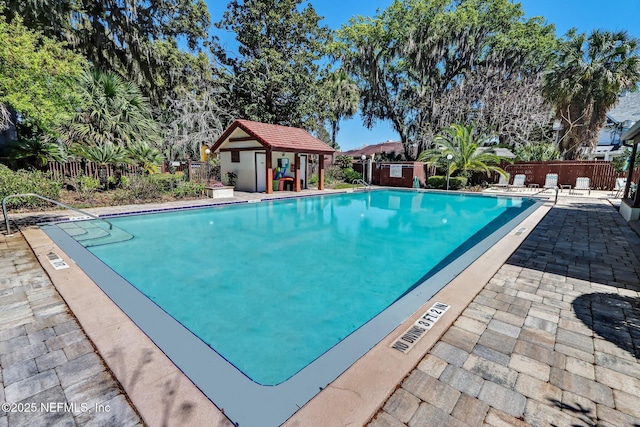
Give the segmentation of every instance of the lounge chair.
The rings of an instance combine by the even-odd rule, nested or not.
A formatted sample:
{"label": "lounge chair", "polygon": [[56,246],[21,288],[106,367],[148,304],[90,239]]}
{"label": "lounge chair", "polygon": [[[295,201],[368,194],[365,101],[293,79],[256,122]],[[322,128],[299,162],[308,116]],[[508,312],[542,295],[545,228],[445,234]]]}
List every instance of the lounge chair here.
{"label": "lounge chair", "polygon": [[509,184],[510,174],[508,173],[505,175],[507,176],[499,175],[499,179],[498,183],[492,185],[494,186],[492,187],[507,188],[509,187]]}
{"label": "lounge chair", "polygon": [[546,174],[544,186],[545,189],[554,189],[558,187],[558,174],[552,173],[548,173],[550,174]]}
{"label": "lounge chair", "polygon": [[[623,194],[626,184],[626,178],[616,178],[616,182],[614,190],[616,191],[614,197],[617,198],[625,196]],[[637,184],[632,182],[629,189],[629,199],[635,199],[635,194],[637,190]]]}
{"label": "lounge chair", "polygon": [[624,190],[626,183],[627,179],[625,178],[616,178],[615,181],[615,185],[614,189],[615,193],[614,194],[614,198],[619,198]]}
{"label": "lounge chair", "polygon": [[508,188],[525,188],[525,182],[526,176],[523,174],[518,174],[514,176],[513,184]]}
{"label": "lounge chair", "polygon": [[576,180],[576,184],[572,190],[570,190],[570,194],[575,191],[578,190],[588,190],[588,194],[590,194],[590,179],[587,177],[578,177]]}

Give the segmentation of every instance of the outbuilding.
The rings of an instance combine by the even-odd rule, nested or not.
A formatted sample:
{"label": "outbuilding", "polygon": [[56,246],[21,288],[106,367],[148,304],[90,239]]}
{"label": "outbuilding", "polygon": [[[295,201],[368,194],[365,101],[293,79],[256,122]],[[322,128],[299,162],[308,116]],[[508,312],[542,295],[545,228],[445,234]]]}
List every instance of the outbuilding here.
{"label": "outbuilding", "polygon": [[334,150],[326,144],[302,129],[292,127],[262,123],[237,118],[211,147],[211,152],[216,153],[220,160],[221,174],[223,178],[235,175],[235,188],[239,191],[272,193],[274,189],[290,189],[297,191],[307,188],[309,175],[309,156],[319,155],[318,189],[324,189],[324,157],[333,155]]}
{"label": "outbuilding", "polygon": [[[640,182],[632,182],[633,172],[636,165],[635,161],[638,151],[638,146],[640,143],[640,121],[637,121],[632,127],[622,134],[621,139],[624,146],[631,146],[632,150],[629,158],[629,162],[626,183],[620,207],[620,214],[628,221],[638,221],[640,218],[640,191],[638,191],[638,186]],[[632,188],[635,188],[635,193],[633,198],[630,197]]]}

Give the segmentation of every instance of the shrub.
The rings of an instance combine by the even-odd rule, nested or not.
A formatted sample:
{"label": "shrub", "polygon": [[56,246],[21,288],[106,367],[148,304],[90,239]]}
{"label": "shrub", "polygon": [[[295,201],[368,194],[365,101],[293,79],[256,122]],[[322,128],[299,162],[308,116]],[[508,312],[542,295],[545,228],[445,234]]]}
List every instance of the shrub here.
{"label": "shrub", "polygon": [[[55,200],[59,198],[62,185],[60,182],[50,179],[42,171],[31,171],[21,170],[14,172],[4,165],[0,165],[0,200],[9,195],[29,193],[35,193]],[[50,203],[33,197],[23,197],[19,198],[14,198],[7,201],[7,206],[14,208],[31,208],[39,206],[50,206]]]}
{"label": "shrub", "polygon": [[[429,188],[445,189],[447,180],[445,176],[430,176],[427,181]],[[464,187],[467,183],[467,177],[458,176],[454,177],[449,177],[449,189],[458,189]]]}
{"label": "shrub", "polygon": [[81,197],[86,200],[90,199],[92,196],[101,186],[100,180],[91,176],[81,175],[74,180],[75,184],[76,190]]}
{"label": "shrub", "polygon": [[346,155],[337,155],[335,159],[334,164],[340,168],[341,169],[345,169],[352,168],[353,164],[353,157]]}
{"label": "shrub", "polygon": [[[171,192],[178,187],[181,183],[185,182],[184,174],[175,173],[177,174],[152,174],[148,176],[149,181],[157,186],[158,190],[164,192]],[[145,178],[144,176],[139,178]]]}
{"label": "shrub", "polygon": [[203,194],[205,185],[200,183],[185,181],[183,175],[172,174],[153,175],[137,176],[125,184],[123,182],[123,188],[115,191],[113,196],[115,203],[121,204],[162,199],[163,195],[167,194],[177,198],[194,197],[198,197]]}
{"label": "shrub", "polygon": [[229,186],[235,186],[237,181],[237,175],[236,173],[232,171],[228,171],[226,174],[227,182]]}
{"label": "shrub", "polygon": [[138,201],[154,200],[161,199],[163,192],[163,186],[167,184],[164,180],[153,179],[154,175],[150,175],[148,176],[139,176],[133,179],[126,185],[122,188],[115,191],[113,196],[115,203],[134,203]]}
{"label": "shrub", "polygon": [[467,185],[468,179],[469,178],[461,176],[458,176],[450,178],[450,188],[456,189],[463,188]]}
{"label": "shrub", "polygon": [[177,198],[194,197],[198,197],[202,195],[204,191],[204,184],[193,182],[185,182],[180,183],[172,192],[173,196]]}
{"label": "shrub", "polygon": [[362,179],[362,175],[351,168],[347,168],[342,171],[343,173],[345,183],[346,182],[352,182],[359,179]]}
{"label": "shrub", "polygon": [[319,179],[318,174],[313,174],[309,177],[308,184],[310,185],[314,185],[312,186],[318,185]]}
{"label": "shrub", "polygon": [[340,168],[336,166],[330,166],[326,168],[325,173],[325,183],[330,184],[336,181],[342,181],[344,178],[343,170]]}

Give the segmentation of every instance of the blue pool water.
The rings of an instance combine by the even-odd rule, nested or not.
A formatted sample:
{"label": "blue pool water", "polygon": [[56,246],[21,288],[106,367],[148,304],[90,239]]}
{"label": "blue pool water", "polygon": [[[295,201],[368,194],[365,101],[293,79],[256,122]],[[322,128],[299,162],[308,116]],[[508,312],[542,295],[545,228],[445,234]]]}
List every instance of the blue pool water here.
{"label": "blue pool water", "polygon": [[133,239],[87,248],[105,263],[256,383],[273,386],[286,380],[379,313],[445,263],[513,218],[532,204],[531,200],[403,191],[372,191],[364,193],[301,198],[214,208],[115,218],[110,220],[115,226],[133,235]]}

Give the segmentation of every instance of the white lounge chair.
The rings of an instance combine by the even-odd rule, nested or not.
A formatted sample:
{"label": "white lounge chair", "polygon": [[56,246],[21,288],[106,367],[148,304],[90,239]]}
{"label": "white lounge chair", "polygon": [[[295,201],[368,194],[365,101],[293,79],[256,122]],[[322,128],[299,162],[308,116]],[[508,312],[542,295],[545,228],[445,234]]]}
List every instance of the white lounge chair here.
{"label": "white lounge chair", "polygon": [[575,191],[578,190],[588,190],[588,194],[590,194],[590,178],[586,177],[578,177],[576,180],[576,184],[572,190],[570,190],[570,194]]}
{"label": "white lounge chair", "polygon": [[493,183],[493,187],[506,188],[508,188],[509,184],[510,174],[508,173],[505,175],[507,176],[499,175],[499,179],[498,183],[494,184]]}
{"label": "white lounge chair", "polygon": [[513,184],[509,187],[512,188],[525,188],[525,182],[526,176],[523,174],[518,174],[514,176]]}
{"label": "white lounge chair", "polygon": [[[616,178],[615,187],[614,189],[616,192],[614,196],[615,198],[624,197],[623,191],[624,192],[626,186],[627,180],[626,178]],[[633,199],[635,198],[635,194],[637,190],[637,184],[632,182],[629,189],[629,198]]]}
{"label": "white lounge chair", "polygon": [[625,178],[616,178],[615,181],[615,185],[614,189],[615,193],[614,194],[614,198],[619,198],[624,190],[626,183],[627,179]]}
{"label": "white lounge chair", "polygon": [[547,189],[554,189],[558,187],[558,174],[552,173],[550,173],[546,175],[545,179],[544,188]]}

